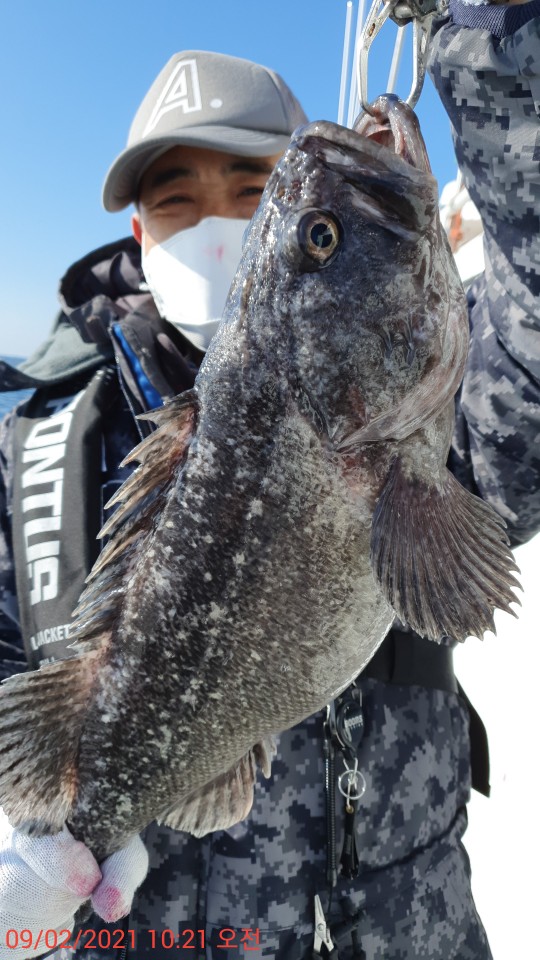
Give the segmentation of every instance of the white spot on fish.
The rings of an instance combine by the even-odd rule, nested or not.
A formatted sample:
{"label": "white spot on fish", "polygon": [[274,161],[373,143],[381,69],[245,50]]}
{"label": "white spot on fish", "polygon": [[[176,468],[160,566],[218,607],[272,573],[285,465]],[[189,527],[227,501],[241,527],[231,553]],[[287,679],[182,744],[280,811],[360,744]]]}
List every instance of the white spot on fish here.
{"label": "white spot on fish", "polygon": [[189,705],[194,708],[197,706],[197,697],[193,691],[187,691],[185,695],[183,695],[180,699],[181,702]]}
{"label": "white spot on fish", "polygon": [[170,729],[167,725],[163,725],[159,728],[161,735],[161,741],[159,744],[159,748],[161,756],[164,760],[166,758],[168,753],[172,738],[172,734]]}
{"label": "white spot on fish", "polygon": [[206,582],[210,582],[213,578],[211,573],[207,571],[204,575],[204,579]]}
{"label": "white spot on fish", "polygon": [[170,520],[168,520],[167,522],[166,520],[165,526],[168,528],[174,528],[174,522]]}
{"label": "white spot on fish", "polygon": [[245,564],[246,560],[245,554],[243,553],[237,553],[233,558],[233,562],[234,562],[236,566],[241,566]]}
{"label": "white spot on fish", "polygon": [[221,619],[226,612],[226,608],[221,607],[217,604],[215,602],[211,602],[211,605],[209,614],[209,618],[216,621]]}
{"label": "white spot on fish", "polygon": [[115,814],[123,814],[130,815],[132,811],[132,802],[130,798],[124,795],[117,803],[116,806]]}

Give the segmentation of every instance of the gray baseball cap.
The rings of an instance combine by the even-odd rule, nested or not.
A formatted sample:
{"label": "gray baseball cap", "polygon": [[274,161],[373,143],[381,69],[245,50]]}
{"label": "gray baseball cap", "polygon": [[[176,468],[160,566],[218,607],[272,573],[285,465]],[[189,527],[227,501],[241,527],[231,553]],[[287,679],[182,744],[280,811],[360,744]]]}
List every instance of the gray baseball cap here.
{"label": "gray baseball cap", "polygon": [[159,74],[140,105],[130,129],[126,148],[113,163],[106,177],[103,190],[103,205],[110,212],[121,210],[137,197],[138,185],[143,174],[152,162],[172,147],[184,144],[248,156],[267,156],[283,152],[295,127],[308,121],[301,106],[281,77],[273,71],[250,61],[212,52],[198,51],[184,51],[174,55]]}

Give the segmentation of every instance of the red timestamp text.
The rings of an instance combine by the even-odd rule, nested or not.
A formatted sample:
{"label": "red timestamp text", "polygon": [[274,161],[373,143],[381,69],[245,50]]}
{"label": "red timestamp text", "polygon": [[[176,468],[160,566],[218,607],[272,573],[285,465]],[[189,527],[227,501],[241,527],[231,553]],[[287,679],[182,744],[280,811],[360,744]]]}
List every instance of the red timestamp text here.
{"label": "red timestamp text", "polygon": [[8,929],[5,935],[5,946],[10,949],[15,949],[20,947],[37,952],[40,948],[44,951],[61,948],[70,950],[99,948],[104,949],[114,949],[135,948],[135,931],[120,929],[115,930],[103,929],[97,930],[93,929],[79,930],[74,936],[71,930],[41,929],[39,931]]}
{"label": "red timestamp text", "polygon": [[[150,939],[151,948],[164,950],[179,949],[205,949],[207,937],[204,929],[185,929],[178,933],[169,928],[161,931],[149,929],[147,933]],[[232,949],[248,951],[259,950],[260,944],[260,928],[221,928],[214,932],[214,945],[219,949]]]}
{"label": "red timestamp text", "polygon": [[[88,949],[117,950],[136,949],[136,931],[132,929],[81,929],[74,933],[70,930],[42,929],[38,931],[27,929],[8,929],[5,934],[4,945],[9,949],[23,948],[35,953],[64,948],[69,950]],[[205,929],[184,929],[178,932],[171,929],[158,930],[157,929],[138,930],[137,937],[149,938],[151,950],[204,950],[208,939]],[[226,927],[212,930],[212,943],[218,949],[229,949],[243,951],[258,951],[260,947],[260,928],[245,928],[235,929]]]}

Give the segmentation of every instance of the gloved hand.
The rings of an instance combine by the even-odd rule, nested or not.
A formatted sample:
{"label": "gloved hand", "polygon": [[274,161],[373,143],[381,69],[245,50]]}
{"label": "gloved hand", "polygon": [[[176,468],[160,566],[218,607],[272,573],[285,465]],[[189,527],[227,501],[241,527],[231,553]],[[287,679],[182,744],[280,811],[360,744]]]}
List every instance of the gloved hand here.
{"label": "gloved hand", "polygon": [[[75,913],[86,900],[91,899],[93,909],[105,922],[114,922],[129,913],[134,893],[145,877],[148,867],[148,853],[138,835],[125,848],[109,857],[99,866],[88,848],[74,838],[66,826],[60,834],[43,837],[29,837],[12,828],[0,807],[0,960],[20,960],[50,952],[55,945],[54,939],[50,934],[47,943],[45,937],[46,931],[72,930]],[[18,933],[18,947],[13,934],[6,939],[9,929]]]}

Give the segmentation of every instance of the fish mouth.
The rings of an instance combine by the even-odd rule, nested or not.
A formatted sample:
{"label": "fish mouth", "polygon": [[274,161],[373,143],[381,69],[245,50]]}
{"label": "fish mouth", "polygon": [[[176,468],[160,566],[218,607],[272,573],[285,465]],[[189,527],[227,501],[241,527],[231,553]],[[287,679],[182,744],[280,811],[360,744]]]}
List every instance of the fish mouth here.
{"label": "fish mouth", "polygon": [[[312,158],[315,164],[338,176],[348,188],[348,200],[370,221],[392,231],[403,239],[414,240],[433,221],[438,205],[438,192],[437,183],[431,172],[418,122],[410,106],[389,95],[378,98],[373,107],[376,116],[362,115],[352,130],[329,121],[317,121],[298,129],[293,136],[290,149],[293,153],[298,150]],[[331,193],[332,188],[329,184],[325,189]]]}
{"label": "fish mouth", "polygon": [[418,182],[431,181],[436,187],[417,117],[411,107],[391,93],[379,97],[372,105],[372,113],[365,112],[359,115],[351,129],[329,121],[317,121],[298,128],[293,134],[291,146],[309,153],[312,141],[327,142],[326,152],[317,151],[317,158],[334,170],[332,149],[349,155],[349,163],[358,162],[378,168],[386,167],[388,173]]}
{"label": "fish mouth", "polygon": [[360,135],[389,149],[415,168],[431,174],[431,169],[424,141],[420,129],[418,119],[410,106],[393,94],[383,94],[372,104],[371,113],[362,112],[353,124],[353,130]]}

